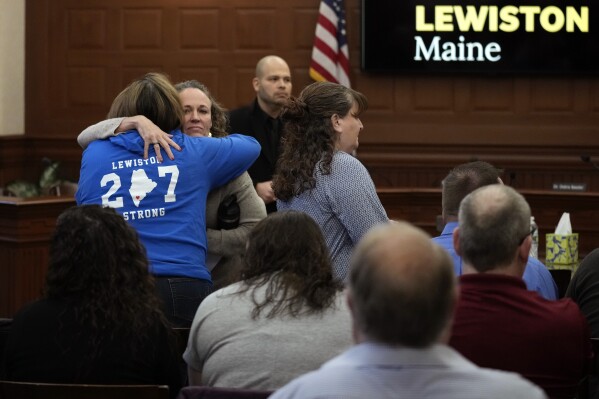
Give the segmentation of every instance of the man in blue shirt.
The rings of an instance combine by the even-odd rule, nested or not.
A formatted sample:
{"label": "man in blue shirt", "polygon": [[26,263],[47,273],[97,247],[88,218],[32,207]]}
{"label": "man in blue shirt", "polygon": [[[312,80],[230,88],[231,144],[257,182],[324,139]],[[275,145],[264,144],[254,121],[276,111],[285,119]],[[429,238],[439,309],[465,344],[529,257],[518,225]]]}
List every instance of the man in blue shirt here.
{"label": "man in blue shirt", "polygon": [[[452,170],[442,182],[442,209],[445,226],[441,235],[432,239],[447,250],[452,257],[456,276],[462,275],[462,258],[454,251],[452,233],[458,225],[458,212],[460,203],[464,197],[477,188],[492,184],[503,184],[499,176],[499,170],[487,162],[475,161],[459,165]],[[529,257],[524,273],[522,277],[528,289],[537,292],[546,299],[554,300],[559,298],[556,284],[547,268],[537,259]]]}

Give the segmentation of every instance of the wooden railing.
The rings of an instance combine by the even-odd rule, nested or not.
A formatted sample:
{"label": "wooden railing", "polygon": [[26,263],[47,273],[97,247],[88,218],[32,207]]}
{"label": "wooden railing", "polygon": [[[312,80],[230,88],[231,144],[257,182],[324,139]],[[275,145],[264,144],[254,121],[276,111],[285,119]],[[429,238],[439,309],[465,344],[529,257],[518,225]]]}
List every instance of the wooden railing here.
{"label": "wooden railing", "polygon": [[[11,197],[0,197],[0,317],[11,317],[24,304],[39,297],[44,281],[48,260],[49,243],[58,215],[68,207],[75,205],[74,197],[50,197],[34,199],[22,199]],[[574,231],[580,234],[580,258],[599,246],[599,193],[565,193],[561,192],[521,190],[530,205],[540,230],[539,256],[543,259],[545,251],[545,234],[553,231],[563,211],[569,211]],[[441,189],[417,189],[379,188],[378,194],[390,218],[398,220],[404,220],[422,228],[433,236],[438,235],[442,225],[440,221],[441,209]]]}
{"label": "wooden railing", "polygon": [[[560,192],[535,190],[519,190],[531,207],[532,212],[539,228],[539,256],[544,259],[545,249],[545,234],[554,232],[556,226],[563,212],[569,212],[574,232],[579,233],[579,252],[581,258],[597,247],[599,247],[599,193]],[[430,234],[434,236],[438,235],[442,224],[439,219],[441,214],[441,189],[417,189],[379,188],[377,192],[390,218],[408,221],[425,230]]]}

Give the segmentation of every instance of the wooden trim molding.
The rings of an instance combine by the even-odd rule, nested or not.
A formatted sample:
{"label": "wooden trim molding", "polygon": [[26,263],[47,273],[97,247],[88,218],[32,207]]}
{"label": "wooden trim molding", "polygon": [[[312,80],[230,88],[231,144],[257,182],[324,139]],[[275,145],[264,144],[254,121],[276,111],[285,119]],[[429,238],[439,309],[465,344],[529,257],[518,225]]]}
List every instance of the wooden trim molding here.
{"label": "wooden trim molding", "polygon": [[[12,197],[0,197],[0,260],[0,311],[0,317],[10,317],[25,303],[38,297],[43,286],[48,260],[49,243],[58,215],[68,207],[75,205],[74,197],[50,197],[24,200]],[[553,232],[563,212],[569,212],[574,232],[580,233],[579,250],[581,259],[599,245],[599,227],[595,221],[599,219],[599,193],[569,193],[535,190],[520,190],[530,205],[538,225],[540,233],[539,253],[541,260],[545,253],[545,234]],[[378,188],[377,193],[390,219],[407,221],[425,230],[432,236],[437,236],[442,226],[438,224],[441,213],[441,190],[430,188]]]}
{"label": "wooden trim molding", "polygon": [[11,318],[21,306],[39,297],[43,286],[47,269],[50,239],[55,227],[57,217],[67,208],[75,205],[74,197],[51,197],[31,199],[26,199],[11,197],[0,197],[0,260],[0,317]]}
{"label": "wooden trim molding", "polygon": [[586,155],[599,161],[599,147],[592,146],[584,147],[577,146],[549,147],[528,147],[497,145],[457,146],[421,145],[387,145],[383,146],[366,144],[358,148],[358,158],[368,169],[377,187],[398,187],[439,188],[442,180],[452,168],[457,165],[475,160],[486,161],[503,170],[502,178],[506,184],[519,189],[551,190],[554,183],[577,183],[586,185],[587,192],[599,192],[599,171],[591,163],[582,161],[581,156]]}
{"label": "wooden trim molding", "polygon": [[[529,204],[539,229],[539,255],[542,259],[545,254],[545,235],[554,232],[558,222],[563,212],[569,212],[572,225],[573,232],[579,233],[579,255],[581,259],[594,249],[599,247],[599,227],[596,222],[599,218],[599,193],[581,193],[559,192],[539,190],[519,190]],[[432,236],[439,236],[439,225],[438,220],[441,213],[441,189],[426,189],[378,188],[377,192],[382,203],[391,219],[407,221],[425,230]]]}

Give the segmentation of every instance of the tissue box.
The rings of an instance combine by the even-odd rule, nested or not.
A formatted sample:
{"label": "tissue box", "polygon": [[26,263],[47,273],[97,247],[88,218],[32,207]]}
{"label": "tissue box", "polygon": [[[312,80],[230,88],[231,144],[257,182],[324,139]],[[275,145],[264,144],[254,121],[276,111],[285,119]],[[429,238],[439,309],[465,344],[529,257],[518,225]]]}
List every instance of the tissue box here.
{"label": "tissue box", "polygon": [[569,235],[546,234],[546,264],[548,268],[558,269],[563,268],[572,269],[576,268],[578,261],[578,233],[568,234]]}

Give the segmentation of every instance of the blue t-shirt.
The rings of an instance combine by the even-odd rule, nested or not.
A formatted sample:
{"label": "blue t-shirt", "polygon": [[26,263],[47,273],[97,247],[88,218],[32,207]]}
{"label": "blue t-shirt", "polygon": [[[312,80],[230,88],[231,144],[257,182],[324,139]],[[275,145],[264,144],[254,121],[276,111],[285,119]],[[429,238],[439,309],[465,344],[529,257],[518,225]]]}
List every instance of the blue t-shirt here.
{"label": "blue t-shirt", "polygon": [[240,175],[252,164],[259,154],[260,146],[254,138],[242,135],[231,135],[225,138],[189,137],[177,130],[172,132],[174,141],[182,148],[182,152],[176,152],[174,160],[165,159],[162,163],[158,163],[154,150],[150,148],[148,159],[143,159],[143,141],[136,131],[127,132],[111,138],[92,142],[83,153],[78,190],[75,197],[78,204],[100,204],[114,208],[138,231],[141,241],[145,245],[152,274],[164,276],[178,276],[211,280],[209,271],[205,268],[206,242],[205,210],[207,194],[211,190]]}
{"label": "blue t-shirt", "polygon": [[[524,273],[522,277],[526,285],[528,290],[537,292],[546,299],[554,300],[558,299],[558,293],[557,286],[548,269],[537,259],[529,257]],[[433,238],[433,241],[448,251],[452,258],[454,263],[454,271],[457,277],[462,275],[462,258],[454,251],[452,234],[456,227],[458,227],[458,222],[448,222],[445,226],[441,235]]]}

